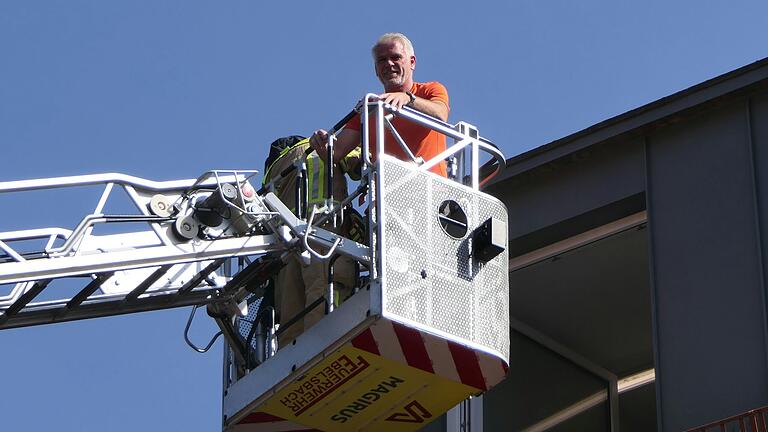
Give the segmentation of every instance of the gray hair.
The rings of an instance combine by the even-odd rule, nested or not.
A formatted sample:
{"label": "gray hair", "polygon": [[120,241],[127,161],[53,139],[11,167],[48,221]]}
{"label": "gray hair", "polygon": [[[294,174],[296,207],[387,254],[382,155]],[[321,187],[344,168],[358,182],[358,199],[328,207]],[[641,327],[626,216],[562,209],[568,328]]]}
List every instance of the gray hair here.
{"label": "gray hair", "polygon": [[[379,37],[377,41],[372,48],[372,55],[375,56],[375,49],[382,44],[389,43],[393,41],[397,41],[401,42],[404,48],[405,52],[408,57],[415,56],[414,48],[411,42],[404,34],[400,33],[386,33]],[[374,61],[376,60],[374,56]]]}

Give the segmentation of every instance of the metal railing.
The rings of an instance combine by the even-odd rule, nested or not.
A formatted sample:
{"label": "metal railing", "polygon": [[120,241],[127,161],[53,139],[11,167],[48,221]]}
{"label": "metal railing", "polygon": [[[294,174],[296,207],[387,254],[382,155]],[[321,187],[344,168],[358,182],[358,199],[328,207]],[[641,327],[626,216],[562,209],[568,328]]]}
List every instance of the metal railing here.
{"label": "metal railing", "polygon": [[[367,94],[364,100],[368,101],[361,110],[361,117],[362,151],[366,165],[372,165],[369,129],[371,115],[375,116],[376,148],[377,157],[384,154],[385,129],[390,131],[395,140],[414,163],[418,164],[420,170],[428,170],[433,167],[452,157],[458,157],[458,162],[461,166],[458,180],[477,190],[501,172],[505,166],[505,159],[498,147],[489,140],[481,137],[477,128],[466,122],[459,122],[452,125],[408,107],[403,107],[397,110],[382,101],[374,94]],[[443,151],[429,160],[423,161],[414,156],[408,145],[397,132],[391,121],[392,117],[399,117],[411,123],[417,124],[454,140],[454,144],[449,146]],[[488,168],[496,164],[495,170],[488,175],[482,176],[480,161],[481,152],[488,154],[492,159],[484,166]],[[464,170],[465,159],[468,159],[469,170]],[[465,178],[464,174],[468,174],[469,178]]]}
{"label": "metal railing", "polygon": [[705,425],[688,430],[687,432],[768,432],[768,406],[748,411],[745,413],[733,416]]}
{"label": "metal railing", "polygon": [[[257,217],[274,215],[256,204],[255,192],[247,181],[256,171],[217,170],[207,172],[195,179],[158,182],[118,173],[101,174],[0,182],[0,195],[20,192],[41,191],[88,186],[104,187],[97,202],[73,229],[47,228],[0,232],[0,285],[4,290],[0,296],[0,329],[190,305],[203,305],[215,300],[229,278],[216,271],[229,257],[263,253],[281,249],[283,245],[271,233],[223,234],[218,231],[193,239],[183,239],[172,233],[175,220],[181,219],[207,197],[217,196],[226,206],[250,218],[249,223]],[[104,214],[105,207],[118,189],[123,189],[134,209],[130,214],[112,215]],[[78,277],[88,284],[73,297],[55,287],[45,290],[56,279],[67,279],[66,285],[77,284]],[[246,203],[242,192],[234,199],[228,199],[222,192],[224,186],[233,184],[248,190],[252,203]],[[125,226],[118,234],[92,235],[95,226],[108,223]],[[161,198],[167,214],[157,214],[157,198]],[[39,300],[43,291],[49,292],[45,300]]]}

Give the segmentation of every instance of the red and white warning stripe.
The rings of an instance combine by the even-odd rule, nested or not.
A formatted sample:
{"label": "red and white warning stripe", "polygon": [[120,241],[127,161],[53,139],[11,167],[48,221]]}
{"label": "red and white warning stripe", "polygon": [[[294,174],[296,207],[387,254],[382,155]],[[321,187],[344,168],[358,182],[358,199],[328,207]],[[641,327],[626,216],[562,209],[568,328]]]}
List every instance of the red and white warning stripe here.
{"label": "red and white warning stripe", "polygon": [[261,412],[255,412],[250,414],[233,427],[233,432],[320,432],[316,429],[312,429],[286,420],[276,416]]}
{"label": "red and white warning stripe", "polygon": [[489,389],[503,380],[507,372],[507,366],[505,362],[492,355],[476,351],[466,346],[406,326],[386,319],[381,319],[371,327],[352,339],[351,343],[355,347],[454,381],[462,383],[482,391]]}
{"label": "red and white warning stripe", "polygon": [[[486,391],[503,380],[507,372],[507,366],[505,362],[494,356],[474,350],[464,345],[441,338],[386,319],[380,319],[376,323],[353,338],[351,343],[355,348],[396,361],[438,376],[473,387],[479,391]],[[286,420],[276,416],[261,412],[255,412],[250,414],[233,427],[233,432],[311,432],[316,430]]]}

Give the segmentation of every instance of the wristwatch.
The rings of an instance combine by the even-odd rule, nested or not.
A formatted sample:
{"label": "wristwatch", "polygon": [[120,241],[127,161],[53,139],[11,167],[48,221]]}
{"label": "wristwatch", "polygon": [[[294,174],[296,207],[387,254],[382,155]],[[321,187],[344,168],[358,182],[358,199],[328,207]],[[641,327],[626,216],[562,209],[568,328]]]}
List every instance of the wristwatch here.
{"label": "wristwatch", "polygon": [[405,92],[408,96],[409,96],[410,100],[406,105],[407,106],[412,106],[414,103],[416,99],[415,95],[411,92],[409,91]]}

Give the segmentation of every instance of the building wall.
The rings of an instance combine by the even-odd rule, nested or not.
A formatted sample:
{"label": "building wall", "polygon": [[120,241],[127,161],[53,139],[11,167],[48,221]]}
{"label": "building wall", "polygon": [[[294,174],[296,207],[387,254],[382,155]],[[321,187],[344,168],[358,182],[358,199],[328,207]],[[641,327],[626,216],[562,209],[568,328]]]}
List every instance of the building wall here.
{"label": "building wall", "polygon": [[[647,241],[642,242],[647,259],[629,259],[628,264],[647,267],[647,284],[633,289],[645,290],[650,298],[649,317],[651,338],[636,338],[645,345],[651,340],[656,375],[655,384],[620,398],[648,405],[648,394],[655,391],[656,410],[620,410],[620,414],[654,416],[659,430],[670,431],[684,430],[768,404],[768,260],[768,84],[768,62],[728,78],[718,78],[714,84],[654,106],[606,126],[618,130],[624,122],[632,125],[619,133],[593,139],[589,133],[574,137],[574,141],[594,141],[569,153],[562,151],[573,143],[564,138],[562,146],[539,151],[530,158],[545,161],[537,165],[522,157],[511,160],[515,174],[490,186],[487,191],[503,200],[508,207],[510,218],[510,258],[515,258],[643,210],[647,212]],[[508,382],[487,396],[485,424],[496,431],[514,411],[505,409],[511,403],[526,404],[525,398],[512,399]],[[573,309],[595,304],[611,308],[601,296],[587,294],[572,304]],[[613,428],[625,431],[630,423],[623,417]],[[573,342],[572,351],[588,350],[588,346]],[[526,292],[527,286],[515,286],[511,291]],[[604,271],[596,259],[595,272]],[[517,365],[524,368],[528,360],[520,360]],[[547,151],[558,156],[547,160]],[[557,430],[573,430],[562,424]]]}
{"label": "building wall", "polygon": [[766,338],[766,295],[764,271],[765,207],[768,196],[764,179],[768,169],[764,155],[768,147],[768,95],[764,93],[748,98],[741,98],[676,124],[665,127],[646,136],[648,210],[651,244],[658,402],[663,430],[682,430],[768,404],[768,370]]}
{"label": "building wall", "polygon": [[[599,209],[643,192],[645,187],[644,149],[642,139],[631,138],[600,144],[538,167],[520,175],[492,185],[486,191],[502,200],[507,205],[510,221],[509,238],[512,243],[510,255],[521,254],[605,223],[601,217],[593,214],[589,217],[584,216]],[[610,221],[643,209],[646,203],[640,202],[638,206],[607,216]],[[559,225],[560,231],[552,230]]]}

